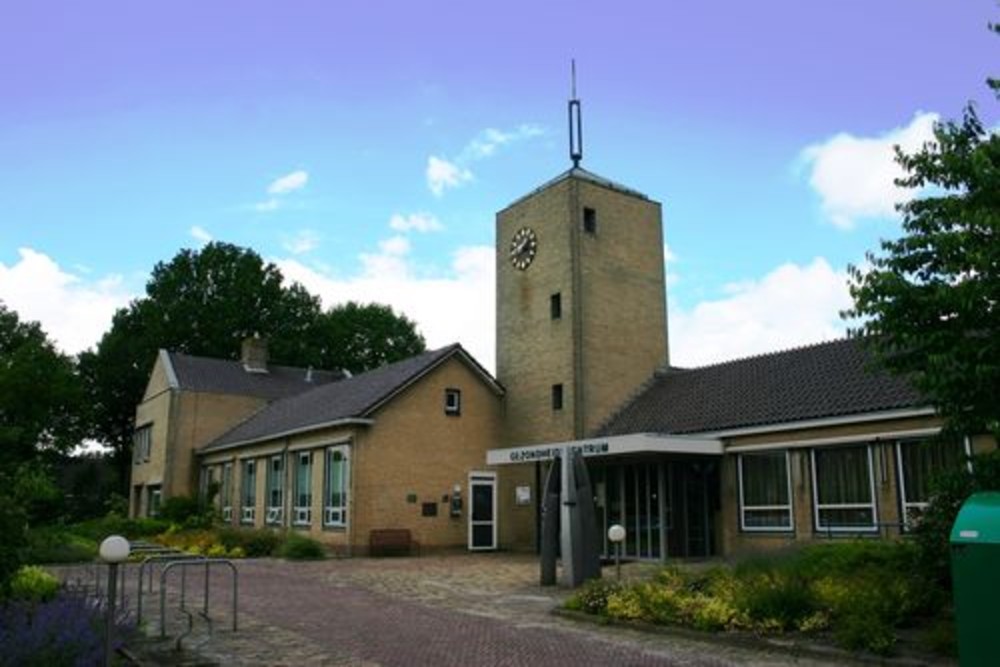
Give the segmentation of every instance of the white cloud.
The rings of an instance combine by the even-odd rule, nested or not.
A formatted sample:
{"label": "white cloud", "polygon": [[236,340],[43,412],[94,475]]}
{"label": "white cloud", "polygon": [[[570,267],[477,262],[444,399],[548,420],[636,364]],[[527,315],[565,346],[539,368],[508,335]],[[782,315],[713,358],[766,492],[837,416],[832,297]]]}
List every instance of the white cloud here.
{"label": "white cloud", "polygon": [[297,170],[276,179],[266,188],[268,193],[274,195],[283,195],[301,189],[307,184],[309,177],[307,172],[303,170]]}
{"label": "white cloud", "polygon": [[834,270],[824,258],[817,258],[804,267],[790,262],[780,266],[760,279],[743,281],[726,286],[726,298],[702,302],[689,310],[672,308],[670,312],[669,333],[671,344],[671,363],[678,366],[694,366],[778,350],[842,337],[847,329],[838,312],[851,306],[846,272]]}
{"label": "white cloud", "polygon": [[431,155],[428,160],[426,171],[426,178],[429,189],[437,197],[441,197],[446,189],[459,187],[473,178],[471,171],[445,159]]}
{"label": "white cloud", "polygon": [[414,321],[425,338],[429,348],[436,348],[458,341],[481,363],[490,370],[494,367],[495,278],[494,273],[495,253],[491,246],[460,247],[453,255],[447,275],[429,277],[416,275],[408,258],[410,247],[406,239],[398,236],[382,241],[378,253],[361,255],[363,269],[359,275],[342,278],[325,269],[307,266],[295,259],[275,260],[287,279],[300,282],[311,292],[320,296],[325,307],[350,300],[388,304]]}
{"label": "white cloud", "polygon": [[545,130],[535,125],[522,124],[508,131],[491,128],[483,130],[467,143],[453,160],[433,155],[429,157],[425,174],[429,188],[435,196],[441,197],[446,189],[459,187],[475,178],[468,166],[469,163],[480,161],[494,156],[499,148],[520,141],[543,135]]}
{"label": "white cloud", "polygon": [[0,299],[8,308],[17,312],[20,319],[38,322],[61,351],[74,354],[95,345],[110,326],[115,309],[126,306],[134,295],[128,293],[120,276],[108,276],[99,280],[85,280],[64,270],[48,256],[29,248],[20,248],[20,260],[9,266],[0,263]]}
{"label": "white cloud", "polygon": [[307,253],[318,247],[320,239],[319,235],[316,231],[308,229],[302,229],[293,236],[285,239],[282,244],[285,249],[295,255]]}
{"label": "white cloud", "polygon": [[671,272],[671,265],[677,262],[678,258],[676,254],[671,250],[668,244],[664,243],[663,247],[666,285],[670,287],[677,283],[679,280],[679,275],[675,272]]}
{"label": "white cloud", "polygon": [[905,153],[915,152],[926,142],[933,140],[933,125],[940,117],[933,113],[917,113],[909,125],[891,130],[876,137],[859,137],[846,133],[840,133],[822,142],[808,146],[801,153],[800,160],[809,170],[809,183],[820,196],[823,209],[832,224],[843,229],[851,229],[859,218],[895,217],[895,204],[909,201],[919,195],[920,191],[898,188],[893,181],[904,174],[896,162],[893,147],[898,144]]}
{"label": "white cloud", "polygon": [[493,156],[497,149],[505,145],[544,134],[543,130],[538,126],[527,124],[522,124],[510,131],[503,131],[493,128],[487,128],[469,142],[463,149],[458,158],[460,162],[480,160]]}
{"label": "white cloud", "polygon": [[413,213],[408,215],[396,214],[392,215],[390,219],[389,225],[391,229],[402,232],[415,231],[422,233],[442,230],[444,227],[436,217],[428,213]]}
{"label": "white cloud", "polygon": [[212,235],[202,227],[195,225],[190,228],[189,233],[195,239],[203,243],[203,244],[211,242],[213,239]]}

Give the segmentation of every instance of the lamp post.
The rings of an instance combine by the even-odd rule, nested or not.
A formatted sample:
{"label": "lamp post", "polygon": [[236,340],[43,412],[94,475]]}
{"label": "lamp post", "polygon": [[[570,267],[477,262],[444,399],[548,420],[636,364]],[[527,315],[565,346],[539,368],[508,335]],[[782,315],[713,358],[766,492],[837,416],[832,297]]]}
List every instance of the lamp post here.
{"label": "lamp post", "polygon": [[116,592],[118,573],[118,565],[126,560],[130,553],[130,544],[123,536],[113,535],[102,540],[99,551],[100,558],[109,565],[108,580],[108,589],[106,617],[104,663],[105,667],[111,665],[113,630],[115,619]]}
{"label": "lamp post", "polygon": [[626,535],[626,530],[621,524],[614,524],[608,528],[608,538],[615,546],[616,578],[619,583],[621,580],[621,565],[620,561],[621,551],[621,544]]}

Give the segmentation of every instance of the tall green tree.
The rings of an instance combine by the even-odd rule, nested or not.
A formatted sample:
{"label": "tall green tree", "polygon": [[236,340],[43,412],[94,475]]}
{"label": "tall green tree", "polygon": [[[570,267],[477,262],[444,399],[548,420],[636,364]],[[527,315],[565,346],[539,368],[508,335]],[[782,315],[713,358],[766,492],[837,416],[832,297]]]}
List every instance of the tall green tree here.
{"label": "tall green tree", "polygon": [[412,323],[383,306],[352,304],[323,313],[318,299],[298,284],[286,285],[279,269],[252,250],[225,243],[211,243],[199,250],[183,249],[168,262],[159,262],[154,268],[144,296],[115,313],[111,329],[104,334],[96,349],[80,355],[80,369],[91,404],[89,416],[92,437],[111,448],[121,487],[125,490],[130,467],[135,408],[140,401],[159,348],[203,356],[239,359],[243,339],[256,334],[269,340],[269,356],[274,363],[322,368],[346,368],[356,372],[424,350],[422,340]]}
{"label": "tall green tree", "polygon": [[16,466],[34,461],[46,450],[66,451],[81,442],[84,427],[80,416],[83,396],[80,382],[73,360],[57,351],[37,322],[21,322],[16,314],[0,303],[0,469],[12,470]]}
{"label": "tall green tree", "polygon": [[[860,320],[854,333],[867,336],[879,360],[888,370],[907,376],[946,419],[948,428],[957,434],[990,432],[1000,439],[1000,219],[1000,134],[986,128],[972,105],[967,106],[961,122],[949,121],[935,125],[934,139],[912,156],[897,150],[897,160],[906,173],[896,184],[910,188],[928,188],[931,194],[897,206],[903,217],[903,238],[881,242],[881,254],[868,253],[869,268],[849,267],[850,289],[855,305],[844,316]],[[987,83],[1000,99],[1000,81],[991,78]]]}
{"label": "tall green tree", "polygon": [[324,368],[339,368],[358,373],[415,355],[425,350],[425,341],[413,322],[402,315],[397,315],[391,307],[377,303],[361,304],[354,302],[348,302],[330,309],[319,318],[313,331],[314,345],[317,351],[319,365]]}

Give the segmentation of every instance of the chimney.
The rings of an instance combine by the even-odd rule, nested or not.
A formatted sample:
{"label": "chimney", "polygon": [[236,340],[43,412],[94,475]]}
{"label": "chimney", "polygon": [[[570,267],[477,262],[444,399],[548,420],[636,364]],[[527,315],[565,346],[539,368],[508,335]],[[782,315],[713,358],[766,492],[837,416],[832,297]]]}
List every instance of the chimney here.
{"label": "chimney", "polygon": [[267,340],[261,338],[256,333],[251,337],[245,338],[242,343],[242,361],[245,371],[252,373],[268,373],[268,347]]}

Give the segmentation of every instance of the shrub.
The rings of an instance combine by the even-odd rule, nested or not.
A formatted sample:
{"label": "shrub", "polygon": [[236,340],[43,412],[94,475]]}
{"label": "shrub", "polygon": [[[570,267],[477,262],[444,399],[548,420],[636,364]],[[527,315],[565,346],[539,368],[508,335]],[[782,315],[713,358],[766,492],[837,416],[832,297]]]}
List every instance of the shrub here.
{"label": "shrub", "polygon": [[592,579],[587,581],[581,589],[567,600],[565,607],[569,609],[596,615],[605,615],[607,608],[608,596],[622,588],[619,584],[601,579]]}
{"label": "shrub", "polygon": [[227,527],[218,530],[218,539],[221,544],[231,551],[237,548],[242,548],[244,557],[268,557],[276,554],[281,543],[282,539],[280,535],[268,529],[247,529]]}
{"label": "shrub", "polygon": [[[101,606],[88,600],[84,594],[63,589],[51,600],[36,602],[18,600],[0,606],[0,645],[3,649],[0,664],[24,667],[48,667],[56,665],[89,665],[104,664],[103,638],[104,614]],[[126,616],[123,614],[116,619],[118,647],[130,628],[125,621]]]}
{"label": "shrub", "polygon": [[762,573],[746,577],[735,593],[735,603],[759,629],[769,631],[784,631],[795,627],[817,610],[814,595],[807,582],[801,577],[778,570],[770,573]]}
{"label": "shrub", "polygon": [[[22,554],[26,539],[25,523],[27,518],[20,506],[12,502],[0,492],[0,538],[0,602],[7,594],[11,580],[22,564]],[[0,485],[4,477],[0,476]]]}
{"label": "shrub", "polygon": [[33,528],[28,533],[27,548],[24,554],[24,561],[37,564],[62,563],[74,563],[92,560],[97,555],[97,545],[94,541],[73,533],[69,528],[62,526],[48,526],[40,528]]}
{"label": "shrub", "polygon": [[59,581],[53,576],[38,566],[22,566],[11,580],[11,597],[17,600],[23,600],[35,602],[47,601],[54,598],[59,588]]}
{"label": "shrub", "polygon": [[292,533],[288,536],[281,548],[280,552],[282,557],[291,560],[313,560],[325,558],[326,554],[324,548],[319,542],[304,536]]}

